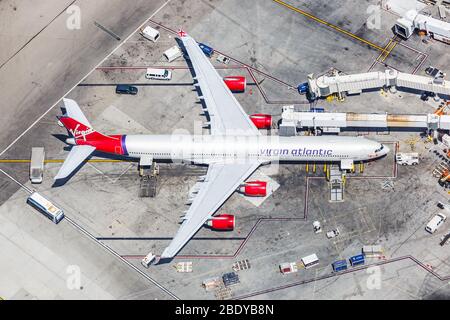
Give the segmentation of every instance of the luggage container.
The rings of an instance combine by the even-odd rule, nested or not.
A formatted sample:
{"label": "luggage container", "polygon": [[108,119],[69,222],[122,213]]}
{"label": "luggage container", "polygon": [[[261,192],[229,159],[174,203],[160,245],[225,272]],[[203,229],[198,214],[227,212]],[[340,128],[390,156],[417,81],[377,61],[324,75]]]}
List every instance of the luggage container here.
{"label": "luggage container", "polygon": [[182,53],[179,47],[178,46],[174,46],[164,52],[163,55],[167,60],[169,63],[177,59],[182,56]]}
{"label": "luggage container", "polygon": [[316,254],[311,254],[311,255],[304,257],[301,259],[303,264],[306,269],[310,268],[318,264],[319,264],[319,260]]}
{"label": "luggage container", "polygon": [[347,264],[346,260],[338,260],[333,263],[332,266],[334,272],[338,272],[342,271],[347,270]]}
{"label": "luggage container", "polygon": [[240,283],[239,276],[234,272],[229,272],[231,273],[227,273],[222,276],[223,284],[224,282],[225,287],[231,286]]}
{"label": "luggage container", "polygon": [[149,26],[146,26],[143,30],[142,28],[140,34],[145,38],[153,42],[155,42],[159,39],[160,35],[159,31]]}
{"label": "luggage container", "polygon": [[214,50],[214,49],[207,45],[202,43],[198,43],[199,46],[207,57],[211,58],[212,54],[213,56]]}
{"label": "luggage container", "polygon": [[363,246],[362,252],[364,256],[368,258],[371,257],[378,257],[383,255],[383,250],[381,245],[365,245],[367,246]]}
{"label": "luggage container", "polygon": [[359,254],[361,255],[357,255],[350,258],[349,260],[352,267],[360,265],[364,265],[365,263],[365,258],[363,254]]}
{"label": "luggage container", "polygon": [[298,272],[298,268],[297,263],[293,262],[289,263],[283,263],[279,265],[280,271],[283,274],[287,274],[294,273]]}

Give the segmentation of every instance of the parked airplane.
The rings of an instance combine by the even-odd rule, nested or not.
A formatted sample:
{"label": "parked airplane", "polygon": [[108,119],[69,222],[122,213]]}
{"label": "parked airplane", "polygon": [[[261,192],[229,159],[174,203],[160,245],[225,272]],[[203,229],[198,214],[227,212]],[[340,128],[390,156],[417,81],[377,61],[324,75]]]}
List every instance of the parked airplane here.
{"label": "parked airplane", "polygon": [[260,181],[244,183],[259,166],[277,161],[302,162],[308,161],[321,162],[338,162],[344,170],[351,168],[354,162],[378,158],[389,153],[389,148],[377,142],[360,137],[318,136],[308,136],[280,137],[262,135],[255,124],[245,112],[203,52],[195,40],[188,35],[180,32],[180,36],[195,72],[195,86],[200,88],[205,110],[209,117],[210,135],[104,135],[95,131],[74,100],[64,99],[66,114],[58,119],[73,136],[65,141],[73,146],[55,179],[66,179],[80,164],[96,150],[107,153],[126,156],[150,162],[161,159],[190,162],[209,166],[206,176],[202,177],[191,196],[191,204],[176,235],[161,255],[161,259],[172,259],[205,223],[216,229],[228,230],[234,228],[234,217],[230,215],[221,215],[213,216],[222,204],[238,189],[250,196],[265,196],[266,183]]}

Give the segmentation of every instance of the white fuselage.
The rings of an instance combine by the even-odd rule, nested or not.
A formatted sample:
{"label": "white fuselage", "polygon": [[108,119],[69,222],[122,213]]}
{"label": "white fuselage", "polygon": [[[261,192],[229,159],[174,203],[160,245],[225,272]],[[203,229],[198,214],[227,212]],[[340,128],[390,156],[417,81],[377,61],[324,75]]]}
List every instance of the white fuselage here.
{"label": "white fuselage", "polygon": [[373,159],[383,156],[389,152],[388,148],[377,142],[360,137],[314,136],[290,137],[268,136],[245,136],[233,135],[229,136],[199,135],[127,135],[124,140],[125,152],[128,156],[137,158],[148,157],[155,159],[164,159],[176,161],[190,161],[200,163],[208,163],[218,161],[235,161],[258,160],[263,162],[282,161],[295,161],[302,162],[306,161],[331,162],[345,160],[361,161]]}

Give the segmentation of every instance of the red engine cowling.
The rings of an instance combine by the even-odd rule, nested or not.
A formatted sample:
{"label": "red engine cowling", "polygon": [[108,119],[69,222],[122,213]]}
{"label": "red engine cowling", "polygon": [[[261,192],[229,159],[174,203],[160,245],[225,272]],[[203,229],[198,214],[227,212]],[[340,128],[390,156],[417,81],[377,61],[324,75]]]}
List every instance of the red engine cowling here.
{"label": "red engine cowling", "polygon": [[241,186],[240,190],[245,196],[256,197],[266,197],[267,193],[267,182],[263,181],[250,181]]}
{"label": "red engine cowling", "polygon": [[229,77],[224,77],[223,79],[225,83],[230,90],[235,93],[240,93],[245,92],[247,83],[246,82],[246,78],[243,76],[227,76]]}
{"label": "red engine cowling", "polygon": [[272,116],[267,114],[253,114],[255,115],[251,115],[250,118],[251,120],[258,129],[270,129],[272,125]]}
{"label": "red engine cowling", "polygon": [[214,230],[227,231],[231,231],[234,229],[235,225],[235,217],[234,215],[226,214],[222,214],[214,217],[213,217],[207,221],[207,225],[212,229]]}

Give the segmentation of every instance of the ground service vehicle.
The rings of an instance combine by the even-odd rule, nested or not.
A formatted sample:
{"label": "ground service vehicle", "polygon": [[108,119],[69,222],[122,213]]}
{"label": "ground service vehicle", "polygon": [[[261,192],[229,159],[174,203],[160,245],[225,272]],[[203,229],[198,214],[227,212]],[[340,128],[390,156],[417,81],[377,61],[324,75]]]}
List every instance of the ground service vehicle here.
{"label": "ground service vehicle", "polygon": [[418,153],[397,153],[396,156],[396,160],[397,164],[406,166],[407,165],[418,165],[419,163],[419,157]]}
{"label": "ground service vehicle", "polygon": [[34,192],[28,197],[27,202],[31,205],[37,209],[45,216],[56,224],[57,224],[64,218],[64,214],[63,210],[59,208],[47,199],[38,193]]}
{"label": "ground service vehicle", "polygon": [[432,234],[445,222],[447,217],[443,214],[439,213],[432,218],[425,228],[426,231]]}
{"label": "ground service vehicle", "polygon": [[172,72],[168,70],[164,69],[162,69],[148,68],[146,72],[146,78],[150,80],[150,79],[157,80],[171,80],[172,76]]}
{"label": "ground service vehicle", "polygon": [[42,183],[43,177],[44,164],[45,156],[45,152],[43,147],[33,147],[32,150],[30,166],[30,177],[31,183],[35,184]]}
{"label": "ground service vehicle", "polygon": [[127,94],[136,95],[138,92],[138,88],[134,86],[124,84],[120,84],[116,86],[116,94]]}

